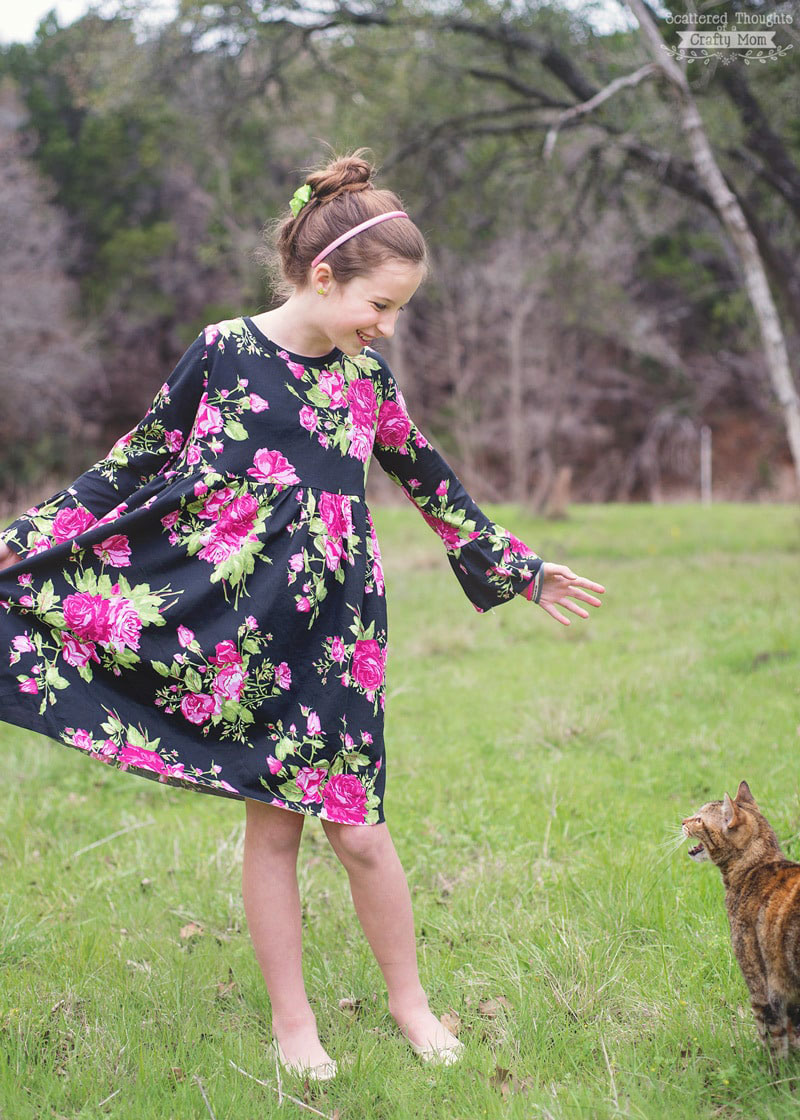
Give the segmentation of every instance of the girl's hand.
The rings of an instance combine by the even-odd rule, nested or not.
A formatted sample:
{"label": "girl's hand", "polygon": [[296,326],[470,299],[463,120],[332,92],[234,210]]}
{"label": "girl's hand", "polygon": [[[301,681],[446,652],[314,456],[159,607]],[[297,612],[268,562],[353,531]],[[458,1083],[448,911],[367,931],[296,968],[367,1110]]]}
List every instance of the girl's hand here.
{"label": "girl's hand", "polygon": [[22,557],[11,549],[5,542],[0,541],[0,570],[10,567],[19,561]]}
{"label": "girl's hand", "polygon": [[564,625],[569,626],[571,621],[558,609],[559,605],[582,618],[589,618],[589,612],[569,600],[576,599],[598,608],[602,602],[582,589],[586,588],[599,594],[603,594],[605,590],[603,586],[577,575],[567,566],[544,562],[541,570],[542,588],[539,604],[549,615]]}

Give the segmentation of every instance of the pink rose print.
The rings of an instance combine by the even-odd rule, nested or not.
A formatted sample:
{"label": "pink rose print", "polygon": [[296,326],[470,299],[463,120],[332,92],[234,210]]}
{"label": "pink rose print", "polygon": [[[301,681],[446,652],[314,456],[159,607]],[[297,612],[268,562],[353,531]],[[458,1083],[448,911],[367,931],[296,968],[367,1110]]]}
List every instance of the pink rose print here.
{"label": "pink rose print", "polygon": [[299,413],[300,422],[303,428],[309,431],[313,431],[317,425],[317,416],[314,410],[308,406],[304,406]]}
{"label": "pink rose print", "polygon": [[297,611],[303,613],[308,613],[311,609],[311,601],[306,597],[304,596],[298,599],[296,606]]}
{"label": "pink rose print", "polygon": [[303,553],[295,553],[290,557],[289,566],[293,571],[298,572],[303,570],[304,566],[304,560]]}
{"label": "pink rose print", "polygon": [[71,740],[72,744],[80,749],[88,751],[92,751],[92,737],[90,733],[83,729],[77,729],[74,733]]}
{"label": "pink rose print", "polygon": [[329,820],[351,824],[363,823],[366,815],[366,793],[357,775],[338,774],[331,777],[323,788],[324,813]]}
{"label": "pink rose print", "polygon": [[12,643],[13,648],[20,653],[27,652],[31,652],[35,650],[35,646],[26,633],[24,636],[20,635],[13,638]]}
{"label": "pink rose print", "polygon": [[268,409],[269,409],[269,403],[262,397],[254,392],[249,395],[249,401],[251,409],[254,413],[259,413]]}
{"label": "pink rose print", "polygon": [[344,661],[346,653],[344,643],[340,637],[337,636],[332,639],[331,646],[331,656],[336,662],[341,663]]}
{"label": "pink rose print", "polygon": [[142,624],[141,620],[132,602],[126,598],[120,597],[113,601],[109,617],[109,644],[120,651],[128,647],[138,651]]}
{"label": "pink rose print", "polygon": [[237,665],[242,663],[242,658],[238,651],[235,643],[230,640],[226,640],[217,643],[214,656],[209,657],[209,663],[216,665]]}
{"label": "pink rose print", "polygon": [[266,760],[268,768],[272,774],[276,774],[280,772],[283,767],[283,763],[273,755],[269,755]]}
{"label": "pink rose print", "polygon": [[379,413],[375,440],[383,446],[399,448],[403,447],[408,437],[411,427],[410,419],[400,405],[391,400],[385,400],[381,406]]}
{"label": "pink rose print", "polygon": [[204,340],[206,345],[212,345],[220,335],[219,328],[215,325],[209,325],[204,328]]}
{"label": "pink rose print", "polygon": [[254,467],[248,468],[247,473],[260,482],[275,482],[281,488],[286,485],[300,482],[300,479],[291,463],[278,451],[270,451],[264,447],[256,451],[254,458]]}
{"label": "pink rose print", "polygon": [[68,664],[77,667],[85,666],[91,659],[100,664],[100,660],[97,655],[96,648],[93,642],[81,642],[69,634],[63,634],[62,656]]}
{"label": "pink rose print", "polygon": [[367,427],[372,428],[377,404],[374,386],[370,379],[358,379],[350,383],[347,393],[349,408],[354,424],[360,427]]}
{"label": "pink rose print", "polygon": [[307,718],[307,726],[308,734],[312,736],[320,732],[321,730],[321,723],[318,715],[316,711],[309,711]]}
{"label": "pink rose print", "polygon": [[164,437],[165,442],[170,451],[174,453],[179,452],[182,446],[184,437],[182,431],[175,429],[165,432]]}
{"label": "pink rose print", "polygon": [[481,535],[479,531],[470,531],[464,539],[460,537],[458,529],[441,519],[421,510],[424,520],[430,525],[443,541],[447,549],[452,550],[456,549]]}
{"label": "pink rose print", "polygon": [[303,802],[322,802],[323,798],[319,791],[320,786],[327,776],[327,771],[321,768],[309,767],[304,767],[296,774],[295,783],[304,791]]}
{"label": "pink rose print", "polygon": [[212,689],[214,693],[226,699],[233,700],[239,702],[248,675],[237,666],[230,665],[220,671],[212,682]]}
{"label": "pink rose print", "polygon": [[191,644],[195,637],[194,631],[182,625],[180,625],[177,630],[177,635],[179,643],[183,648],[188,648]]}
{"label": "pink rose print", "polygon": [[319,389],[330,398],[330,408],[346,407],[348,401],[343,394],[345,383],[343,375],[340,371],[325,370],[321,372],[318,382]]}
{"label": "pink rose print", "polygon": [[110,622],[111,602],[101,597],[82,592],[65,597],[63,607],[66,626],[79,636],[87,640],[97,641],[108,644],[110,633]]}
{"label": "pink rose print", "polygon": [[384,661],[382,652],[378,642],[374,639],[360,639],[356,641],[352,660],[351,671],[356,682],[367,691],[372,691],[378,688],[384,678]]}
{"label": "pink rose print", "polygon": [[201,693],[191,693],[182,699],[180,706],[181,713],[188,721],[198,725],[205,723],[216,711],[218,702],[214,697]]}
{"label": "pink rose print", "polygon": [[534,551],[524,542],[509,532],[510,547],[504,550],[503,558],[504,562],[511,558],[511,552],[528,556],[535,556]]}
{"label": "pink rose print", "polygon": [[157,752],[134,746],[126,742],[125,746],[120,749],[118,756],[121,770],[126,770],[131,765],[154,772],[163,774],[167,772],[167,765]]}
{"label": "pink rose print", "polygon": [[39,688],[35,678],[30,677],[20,683],[19,688],[20,692],[31,694],[36,694],[39,692]]}
{"label": "pink rose print", "polygon": [[216,520],[224,506],[232,499],[234,493],[231,488],[226,486],[221,489],[214,492],[205,502],[199,512],[199,516],[205,519]]}
{"label": "pink rose print", "polygon": [[74,509],[61,509],[52,522],[52,532],[55,543],[61,543],[75,537],[96,523],[97,518],[87,510],[78,508]]}
{"label": "pink rose print", "polygon": [[363,427],[357,427],[353,429],[348,454],[361,462],[366,462],[368,459],[373,446],[373,434],[371,428]]}
{"label": "pink rose print", "polygon": [[130,566],[130,557],[131,553],[129,539],[124,534],[116,534],[107,538],[100,543],[93,546],[93,551],[103,562],[119,568]]}
{"label": "pink rose print", "polygon": [[319,498],[318,509],[322,520],[330,536],[339,537],[352,534],[353,529],[352,507],[349,495],[345,495],[322,491]]}
{"label": "pink rose print", "polygon": [[302,378],[305,372],[305,367],[301,364],[291,361],[287,361],[287,366],[294,376],[294,377],[298,379]]}
{"label": "pink rose print", "polygon": [[280,688],[286,690],[291,687],[291,672],[290,668],[286,662],[282,662],[276,667],[275,674],[275,680]]}
{"label": "pink rose print", "polygon": [[217,407],[208,404],[208,395],[205,391],[201,398],[198,408],[195,432],[197,438],[204,439],[210,434],[217,434],[223,430],[223,421],[221,412]]}

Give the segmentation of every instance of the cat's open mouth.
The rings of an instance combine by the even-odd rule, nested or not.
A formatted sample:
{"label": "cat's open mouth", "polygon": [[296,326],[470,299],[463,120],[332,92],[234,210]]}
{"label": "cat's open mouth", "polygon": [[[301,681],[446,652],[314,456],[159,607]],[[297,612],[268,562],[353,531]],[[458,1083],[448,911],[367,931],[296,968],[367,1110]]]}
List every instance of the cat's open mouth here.
{"label": "cat's open mouth", "polygon": [[706,854],[702,842],[694,847],[690,848],[688,851],[688,856],[696,860],[705,858]]}

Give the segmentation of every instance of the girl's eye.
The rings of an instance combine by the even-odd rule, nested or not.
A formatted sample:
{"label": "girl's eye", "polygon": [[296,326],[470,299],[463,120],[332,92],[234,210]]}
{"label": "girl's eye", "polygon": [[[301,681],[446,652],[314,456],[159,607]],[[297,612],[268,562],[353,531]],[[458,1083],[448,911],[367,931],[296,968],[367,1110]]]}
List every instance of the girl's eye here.
{"label": "girl's eye", "polygon": [[387,305],[373,301],[373,305],[377,310],[381,311],[385,309]]}

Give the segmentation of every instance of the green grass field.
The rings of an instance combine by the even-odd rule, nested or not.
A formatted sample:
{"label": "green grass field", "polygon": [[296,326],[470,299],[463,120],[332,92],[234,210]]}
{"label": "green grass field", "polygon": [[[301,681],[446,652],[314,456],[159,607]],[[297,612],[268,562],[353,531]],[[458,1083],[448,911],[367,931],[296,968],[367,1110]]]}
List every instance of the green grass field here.
{"label": "green grass field", "polygon": [[[318,1112],[344,1120],[612,1117],[796,1117],[800,1100],[800,1058],[775,1075],[757,1044],[744,983],[732,954],[719,873],[689,861],[676,836],[682,816],[746,778],[790,856],[800,859],[800,598],[800,515],[795,507],[724,505],[709,510],[684,506],[575,507],[565,523],[540,522],[507,505],[483,508],[550,560],[564,562],[608,588],[602,609],[564,629],[521,597],[480,616],[463,595],[437,538],[411,508],[373,509],[384,555],[389,607],[386,815],[414,897],[421,974],[434,1012],[455,1017],[468,1052],[457,1066],[435,1070],[418,1063],[389,1015],[381,976],[354,915],[345,873],[315,820],[306,821],[299,862],[305,922],[305,976],[323,1042],[334,1057],[353,1056],[352,1067],[304,1097]],[[36,735],[3,724],[0,728],[0,958],[2,962],[0,1104],[1,1120],[113,1117],[128,1120],[247,1120],[313,1114],[236,1071],[231,1063],[276,1087],[275,1069],[264,1049],[271,1030],[268,1002],[244,925],[239,882],[244,813],[241,803],[176,790],[108,769]],[[302,1086],[284,1077],[284,1090],[303,1098]]]}

